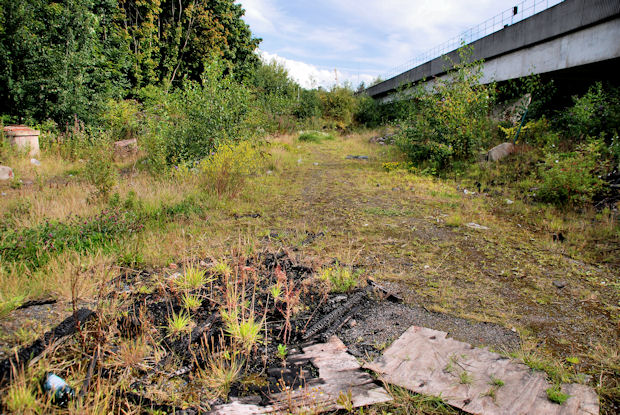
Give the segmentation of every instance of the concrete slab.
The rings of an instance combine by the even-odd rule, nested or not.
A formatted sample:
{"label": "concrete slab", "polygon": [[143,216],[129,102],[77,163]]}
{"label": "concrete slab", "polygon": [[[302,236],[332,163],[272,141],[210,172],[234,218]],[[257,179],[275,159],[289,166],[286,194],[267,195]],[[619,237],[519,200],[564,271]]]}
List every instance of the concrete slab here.
{"label": "concrete slab", "polygon": [[[595,415],[599,413],[598,397],[592,388],[579,384],[563,385],[561,390],[571,396],[561,406],[548,400],[546,390],[552,385],[547,382],[543,373],[533,371],[524,364],[491,352],[484,348],[475,348],[468,344],[447,337],[447,333],[426,328],[412,326],[385,351],[383,355],[364,367],[378,373],[384,382],[400,386],[417,393],[434,396],[439,396],[447,403],[470,413],[489,415],[509,415],[530,414],[549,415],[564,414]],[[501,381],[503,386],[493,385],[493,380]]]}

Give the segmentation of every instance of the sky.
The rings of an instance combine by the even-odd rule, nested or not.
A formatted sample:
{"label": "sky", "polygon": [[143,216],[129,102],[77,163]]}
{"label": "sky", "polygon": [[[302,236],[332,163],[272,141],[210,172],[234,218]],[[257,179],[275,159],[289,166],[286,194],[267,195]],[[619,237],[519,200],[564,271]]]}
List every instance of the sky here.
{"label": "sky", "polygon": [[238,0],[246,11],[244,18],[255,36],[263,39],[259,47],[259,53],[268,61],[275,59],[287,68],[292,78],[308,89],[319,86],[328,87],[334,84],[337,76],[338,83],[349,81],[355,88],[362,82],[369,83],[412,58],[450,39],[521,2],[523,0]]}

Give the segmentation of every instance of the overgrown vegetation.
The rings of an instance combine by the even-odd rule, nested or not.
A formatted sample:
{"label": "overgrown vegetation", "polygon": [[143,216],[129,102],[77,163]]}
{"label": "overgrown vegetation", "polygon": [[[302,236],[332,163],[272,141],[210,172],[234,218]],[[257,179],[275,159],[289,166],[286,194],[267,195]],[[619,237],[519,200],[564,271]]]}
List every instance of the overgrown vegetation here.
{"label": "overgrown vegetation", "polygon": [[[356,292],[367,274],[410,287],[417,295],[407,300],[427,309],[519,328],[523,339],[537,340],[537,354],[517,354],[532,368],[545,371],[554,383],[576,380],[576,365],[592,374],[606,409],[619,400],[617,342],[613,335],[618,322],[617,246],[620,240],[616,172],[620,165],[620,94],[617,88],[598,82],[564,109],[549,110],[546,106],[553,87],[531,76],[520,84],[480,86],[480,62],[468,63],[466,50],[448,78],[436,81],[432,89],[417,88],[407,99],[382,105],[346,85],[305,90],[276,62],[262,62],[254,52],[258,42],[241,19],[242,9],[231,1],[113,1],[4,2],[0,8],[0,53],[8,58],[0,63],[0,109],[4,123],[26,122],[42,130],[40,165],[35,165],[0,139],[0,164],[12,164],[16,178],[0,186],[0,317],[12,316],[27,300],[58,299],[57,313],[66,312],[84,301],[100,303],[99,321],[66,341],[62,354],[48,354],[19,374],[5,391],[4,410],[43,413],[55,410],[37,386],[45,370],[57,370],[74,386],[85,378],[95,350],[105,349],[106,357],[97,363],[115,378],[99,377],[75,410],[110,412],[126,407],[128,413],[141,406],[123,398],[135,379],[152,369],[165,376],[180,364],[175,353],[167,363],[163,357],[176,341],[183,353],[207,311],[216,315],[219,344],[205,344],[182,359],[199,367],[188,379],[189,389],[166,376],[167,396],[150,389],[149,396],[182,406],[201,400],[187,390],[207,390],[208,399],[225,399],[234,389],[265,387],[262,373],[246,373],[262,365],[254,358],[261,352],[282,367],[300,330],[294,317],[313,312],[306,301],[310,287],[326,289],[314,299]],[[244,260],[265,245],[298,252],[318,262],[316,282],[273,265],[263,277]],[[499,163],[478,162],[479,154],[496,144],[514,139],[524,107],[511,119],[492,118],[492,105],[530,93],[533,99],[519,137],[519,151]],[[398,403],[373,407],[367,413],[453,413],[441,400],[392,389]],[[131,309],[143,329],[133,340],[122,339],[129,297],[136,300]],[[139,150],[129,155],[115,156],[113,142],[136,138]],[[396,146],[369,145],[370,136],[396,132]],[[42,334],[43,326],[37,330],[11,333],[22,345]],[[353,248],[360,254],[346,266],[334,261]],[[567,398],[555,387],[547,391],[549,399],[560,404]],[[472,231],[464,225],[475,220],[493,231]],[[348,154],[370,154],[370,161],[343,160]],[[503,380],[492,379],[489,397],[503,386]],[[465,386],[473,381],[465,371],[458,378]],[[566,278],[570,286],[559,292],[555,284]],[[352,404],[345,393],[338,399],[345,408]],[[148,305],[158,317],[143,318]],[[361,128],[387,126],[366,133]]]}

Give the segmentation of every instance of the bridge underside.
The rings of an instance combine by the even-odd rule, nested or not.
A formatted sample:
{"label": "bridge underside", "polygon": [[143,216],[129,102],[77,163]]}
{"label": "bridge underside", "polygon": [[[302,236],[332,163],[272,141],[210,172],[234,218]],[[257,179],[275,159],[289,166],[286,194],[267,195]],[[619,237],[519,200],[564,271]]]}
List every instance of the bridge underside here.
{"label": "bridge underside", "polygon": [[[538,73],[545,79],[553,78],[556,83],[576,92],[597,80],[608,80],[616,83],[620,72],[620,2],[608,0],[567,0],[541,13],[479,40],[473,43],[473,59],[485,59],[482,83],[507,81]],[[396,98],[394,93],[422,82],[445,76],[449,66],[445,58],[437,58],[393,78],[368,88],[366,92],[372,97],[381,101],[390,101]],[[458,61],[458,55],[456,51],[447,54],[451,61]]]}

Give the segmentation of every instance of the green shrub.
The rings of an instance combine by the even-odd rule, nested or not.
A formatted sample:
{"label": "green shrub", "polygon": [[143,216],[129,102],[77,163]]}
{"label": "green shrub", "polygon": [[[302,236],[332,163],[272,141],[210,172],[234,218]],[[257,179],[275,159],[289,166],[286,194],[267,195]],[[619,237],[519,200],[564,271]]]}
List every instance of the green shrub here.
{"label": "green shrub", "polygon": [[404,121],[396,142],[403,152],[415,163],[427,162],[432,170],[439,171],[451,167],[454,161],[468,159],[475,155],[489,129],[488,111],[492,98],[492,91],[479,83],[482,74],[480,62],[467,63],[471,50],[461,48],[461,62],[455,66],[446,79],[437,79],[431,91],[420,87],[416,90],[413,98],[415,103],[407,120]]}
{"label": "green shrub", "polygon": [[107,199],[111,190],[113,189],[117,182],[117,171],[112,159],[112,153],[110,146],[103,143],[93,148],[85,166],[84,175],[88,183],[94,186],[96,190],[95,196]]}
{"label": "green shrub", "polygon": [[138,137],[142,129],[142,116],[140,104],[134,100],[120,100],[122,101],[108,100],[106,109],[102,117],[107,131],[115,141],[129,139]]}
{"label": "green shrub", "polygon": [[582,139],[588,136],[597,136],[604,132],[610,134],[616,132],[620,129],[620,89],[612,87],[608,85],[604,86],[601,82],[597,82],[589,88],[586,94],[580,97],[573,97],[574,105],[565,111],[559,119],[560,125],[566,133],[570,136]]}
{"label": "green shrub", "polygon": [[248,141],[244,141],[237,144],[229,144],[220,146],[217,150],[199,164],[198,169],[203,183],[208,189],[213,191],[220,197],[225,194],[233,196],[237,194],[241,189],[246,178],[250,175],[258,171],[261,159],[261,155],[257,149]]}
{"label": "green shrub", "polygon": [[170,92],[163,89],[153,87],[145,88],[141,92],[145,107],[147,129],[144,140],[144,147],[147,152],[149,164],[156,169],[162,169],[164,164],[170,165],[197,161],[209,156],[219,146],[249,138],[251,131],[249,123],[251,96],[248,88],[234,81],[231,76],[226,76],[223,64],[216,59],[207,67],[201,83],[186,81],[182,87]]}
{"label": "green shrub", "polygon": [[322,107],[322,114],[330,127],[342,130],[346,130],[351,126],[356,103],[352,89],[346,86],[334,86],[330,91],[321,91],[319,95]]}
{"label": "green shrub", "polygon": [[565,153],[548,153],[540,172],[542,182],[536,196],[539,200],[561,206],[565,205],[580,206],[591,203],[593,196],[602,191],[605,183],[599,176],[597,170],[600,166],[600,162],[602,151],[605,147],[601,138],[579,146],[575,152]]}

